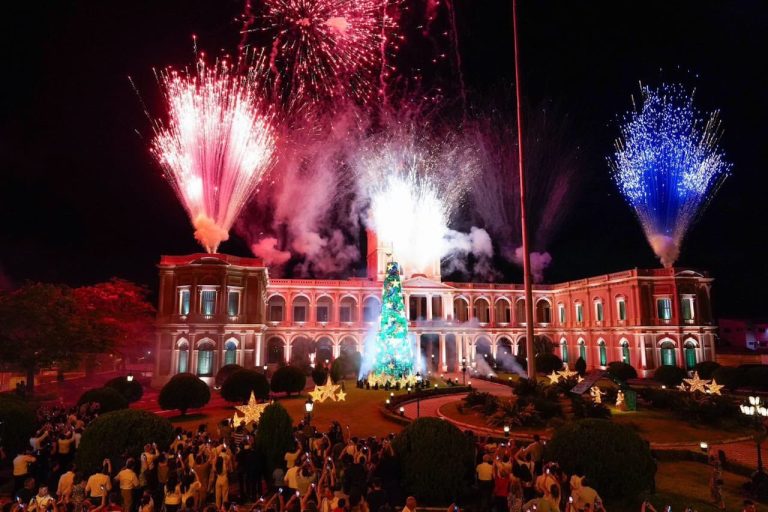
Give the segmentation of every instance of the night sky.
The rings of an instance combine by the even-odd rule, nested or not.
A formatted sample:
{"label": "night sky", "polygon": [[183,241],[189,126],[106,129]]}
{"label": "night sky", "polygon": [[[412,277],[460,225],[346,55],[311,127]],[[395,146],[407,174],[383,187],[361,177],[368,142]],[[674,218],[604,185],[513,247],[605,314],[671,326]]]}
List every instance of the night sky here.
{"label": "night sky", "polygon": [[[83,284],[118,276],[156,287],[156,267],[160,255],[198,252],[189,220],[148,151],[149,124],[126,77],[132,76],[151,108],[159,108],[152,68],[192,62],[191,33],[209,53],[235,50],[240,25],[233,20],[242,8],[240,0],[166,0],[113,2],[102,1],[13,2],[3,6],[4,94],[0,96],[0,269],[6,286],[36,280]],[[550,250],[555,260],[546,277],[550,283],[630,268],[659,266],[635,218],[612,184],[605,161],[617,132],[616,117],[630,106],[630,95],[638,92],[638,82],[681,81],[696,88],[697,105],[704,110],[720,109],[725,129],[722,145],[734,167],[732,173],[688,237],[677,265],[709,271],[716,279],[714,304],[717,315],[768,318],[768,272],[766,187],[768,88],[765,57],[768,53],[768,5],[760,0],[716,1],[574,1],[520,0],[523,91],[529,103],[552,100],[572,119],[574,140],[580,147],[581,188]],[[459,38],[467,86],[478,96],[512,80],[511,0],[454,0],[458,16]],[[222,251],[249,256],[245,242],[234,237],[222,246]],[[519,281],[519,272],[507,277]]]}

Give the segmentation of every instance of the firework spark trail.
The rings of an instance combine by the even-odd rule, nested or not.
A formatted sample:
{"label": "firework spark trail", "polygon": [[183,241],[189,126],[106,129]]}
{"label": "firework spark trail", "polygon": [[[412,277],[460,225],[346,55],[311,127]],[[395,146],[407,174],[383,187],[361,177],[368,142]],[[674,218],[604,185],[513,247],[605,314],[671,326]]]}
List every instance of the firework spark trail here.
{"label": "firework spark trail", "polygon": [[328,105],[339,99],[351,99],[361,103],[373,98],[381,88],[380,80],[384,80],[388,74],[383,57],[389,40],[396,41],[396,20],[387,13],[387,6],[399,0],[269,0],[264,3],[262,10],[251,15],[258,21],[251,29],[246,23],[244,31],[268,36],[269,56],[263,71],[271,85],[274,99],[289,108],[315,103]]}
{"label": "firework spark trail", "polygon": [[428,127],[407,123],[402,123],[369,138],[362,147],[353,165],[357,171],[361,195],[369,199],[369,221],[380,240],[392,246],[394,257],[411,273],[425,273],[433,262],[438,261],[450,252],[448,227],[453,215],[461,204],[468,188],[477,171],[475,155],[469,147],[460,143],[455,136],[436,137],[420,135],[428,131]]}
{"label": "firework spark trail", "polygon": [[638,217],[649,243],[665,267],[671,267],[678,258],[682,242],[688,230],[728,174],[731,167],[718,145],[722,132],[717,111],[707,115],[702,114],[693,106],[693,97],[680,85],[664,84],[656,89],[641,85],[641,105],[626,114],[619,138],[615,141],[615,154],[608,159],[617,186]]}
{"label": "firework spark trail", "polygon": [[167,105],[167,123],[155,121],[155,135],[151,150],[165,170],[168,179],[186,210],[196,230],[195,237],[208,252],[215,252],[221,242],[228,239],[229,230],[246,202],[256,189],[271,163],[275,144],[272,116],[263,108],[256,94],[255,76],[252,71],[244,75],[236,74],[227,62],[223,61],[210,67],[200,59],[193,74],[168,69],[158,74],[158,80]]}
{"label": "firework spark trail", "polygon": [[[533,242],[531,257],[534,280],[543,281],[545,267],[552,261],[548,251],[552,239],[566,217],[570,206],[578,191],[578,169],[576,148],[567,119],[547,102],[530,109],[524,134],[527,151],[527,193],[530,204],[536,207],[529,209],[529,221]],[[471,189],[474,211],[500,247],[500,253],[506,260],[518,264],[522,263],[520,223],[517,135],[516,128],[508,111],[495,109],[483,117],[469,122],[467,131],[478,150],[481,161],[481,175]]]}

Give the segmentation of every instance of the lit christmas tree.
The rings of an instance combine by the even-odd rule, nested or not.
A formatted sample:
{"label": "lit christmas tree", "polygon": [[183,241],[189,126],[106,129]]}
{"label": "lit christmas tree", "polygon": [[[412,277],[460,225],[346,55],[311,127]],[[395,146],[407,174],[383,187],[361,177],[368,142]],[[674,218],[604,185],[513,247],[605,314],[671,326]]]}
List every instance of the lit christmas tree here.
{"label": "lit christmas tree", "polygon": [[414,383],[412,350],[408,334],[408,325],[403,298],[400,276],[399,265],[395,262],[388,262],[383,287],[380,328],[376,342],[374,361],[368,380],[371,385],[377,384],[382,385],[388,383],[393,384],[400,382],[402,386]]}

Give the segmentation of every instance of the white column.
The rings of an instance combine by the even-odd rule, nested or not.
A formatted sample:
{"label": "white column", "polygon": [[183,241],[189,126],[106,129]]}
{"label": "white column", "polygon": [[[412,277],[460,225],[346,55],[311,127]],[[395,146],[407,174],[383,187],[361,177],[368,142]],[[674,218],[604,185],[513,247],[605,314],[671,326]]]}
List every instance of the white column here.
{"label": "white column", "polygon": [[262,345],[263,333],[255,333],[255,339],[254,362],[254,367],[258,368],[262,366],[261,360],[262,358]]}
{"label": "white column", "polygon": [[440,351],[439,359],[440,357],[439,363],[440,367],[443,372],[447,371],[446,348],[446,342],[444,333],[439,333],[439,353]]}
{"label": "white column", "polygon": [[647,368],[646,352],[645,337],[646,336],[642,335],[640,337],[640,354],[641,368]]}
{"label": "white column", "polygon": [[463,356],[464,351],[463,348],[463,335],[459,334],[455,334],[456,354],[456,359],[457,357],[456,366],[457,370],[461,368],[461,363]]}
{"label": "white column", "polygon": [[426,319],[430,321],[431,321],[433,317],[432,312],[432,295],[427,293],[426,298]]}
{"label": "white column", "polygon": [[286,336],[285,357],[285,363],[289,363],[291,359],[291,335],[287,336]]}
{"label": "white column", "polygon": [[332,350],[334,359],[339,357],[340,353],[340,342],[334,342],[332,346]]}

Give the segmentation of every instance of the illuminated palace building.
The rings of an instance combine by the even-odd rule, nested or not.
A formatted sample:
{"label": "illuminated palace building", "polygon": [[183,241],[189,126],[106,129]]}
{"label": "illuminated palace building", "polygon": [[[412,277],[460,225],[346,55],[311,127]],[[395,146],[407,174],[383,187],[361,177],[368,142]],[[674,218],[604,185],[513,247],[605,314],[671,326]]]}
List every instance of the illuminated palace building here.
{"label": "illuminated palace building", "polygon": [[[368,255],[368,277],[342,280],[269,279],[268,270],[259,259],[207,254],[162,257],[159,266],[160,287],[157,324],[156,385],[178,372],[192,372],[207,380],[224,364],[236,363],[246,367],[275,366],[285,361],[325,362],[349,351],[363,351],[364,340],[377,330],[387,248],[379,246]],[[611,361],[626,361],[646,375],[660,365],[676,365],[691,369],[698,361],[715,359],[715,347],[710,295],[712,279],[696,271],[675,269],[636,269],[561,283],[536,285],[533,294],[537,347],[545,344],[571,366],[581,356],[590,368],[604,367]],[[523,286],[514,284],[453,283],[441,281],[439,261],[426,272],[410,274],[404,269],[403,288],[409,316],[409,333],[422,355],[424,368],[435,372],[460,371],[464,358],[470,363],[487,354],[501,360],[505,354],[525,354],[525,310]]]}

